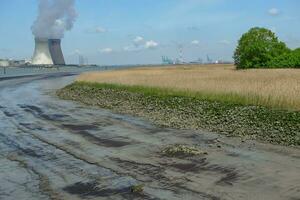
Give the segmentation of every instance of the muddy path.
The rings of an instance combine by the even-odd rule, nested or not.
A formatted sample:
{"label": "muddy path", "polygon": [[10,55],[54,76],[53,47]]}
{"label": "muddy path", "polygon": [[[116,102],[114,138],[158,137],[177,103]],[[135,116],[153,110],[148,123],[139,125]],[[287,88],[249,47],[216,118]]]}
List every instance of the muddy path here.
{"label": "muddy path", "polygon": [[[64,73],[54,75],[25,77],[16,79],[0,80],[0,199],[99,199],[273,199],[300,199],[300,149],[262,144],[252,141],[243,141],[237,138],[227,138],[216,133],[185,131],[168,129],[155,126],[144,120],[128,116],[115,114],[108,111],[58,99],[54,94],[56,90],[71,82],[75,77]],[[178,143],[195,146],[209,154],[181,158],[167,157],[160,152],[167,146]],[[131,192],[132,186],[143,185],[143,192]]]}

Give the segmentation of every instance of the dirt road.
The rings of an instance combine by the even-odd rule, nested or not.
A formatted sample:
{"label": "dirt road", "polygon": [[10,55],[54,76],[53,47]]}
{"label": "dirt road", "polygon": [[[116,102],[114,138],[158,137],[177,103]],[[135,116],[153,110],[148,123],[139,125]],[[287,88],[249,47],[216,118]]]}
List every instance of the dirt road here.
{"label": "dirt road", "polygon": [[[55,97],[55,90],[71,82],[75,77],[64,73],[53,75],[44,75],[4,80],[0,80],[0,199],[10,200],[21,199],[129,199],[279,199],[295,200],[300,198],[300,148],[291,148],[262,144],[251,141],[242,141],[236,138],[227,138],[214,133],[173,130],[157,127],[144,120],[122,115],[115,114],[108,111],[82,105],[73,102],[63,101]],[[167,157],[160,152],[167,146],[178,143],[195,146],[209,154],[183,158],[173,158]],[[132,186],[143,186],[143,192],[131,192]]]}

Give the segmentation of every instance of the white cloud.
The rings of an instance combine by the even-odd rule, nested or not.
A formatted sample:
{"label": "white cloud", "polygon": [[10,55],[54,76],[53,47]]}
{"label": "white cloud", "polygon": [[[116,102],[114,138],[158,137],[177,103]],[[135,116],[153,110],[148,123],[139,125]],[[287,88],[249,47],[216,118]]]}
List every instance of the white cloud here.
{"label": "white cloud", "polygon": [[132,44],[124,47],[123,48],[124,51],[140,51],[146,49],[154,49],[159,46],[158,42],[156,42],[153,40],[145,41],[145,40],[142,36],[138,36],[133,39]]}
{"label": "white cloud", "polygon": [[108,53],[106,54],[113,52],[113,49],[109,48],[106,48],[98,50],[101,52],[99,53]]}
{"label": "white cloud", "polygon": [[197,40],[194,40],[190,43],[194,45],[199,45],[201,43]]}
{"label": "white cloud", "polygon": [[280,11],[276,8],[272,8],[268,10],[269,15],[274,16],[276,16],[280,14]]}
{"label": "white cloud", "polygon": [[102,33],[107,32],[107,29],[106,29],[102,27],[96,27],[95,32],[98,33]]}
{"label": "white cloud", "polygon": [[69,54],[69,55],[73,56],[74,55],[81,55],[82,53],[79,49],[75,49],[74,51]]}
{"label": "white cloud", "polygon": [[152,40],[148,41],[145,43],[145,48],[148,49],[153,49],[157,47],[158,47],[159,44],[156,42]]}
{"label": "white cloud", "polygon": [[135,44],[136,43],[140,43],[144,41],[144,38],[140,36],[138,36],[133,40]]}
{"label": "white cloud", "polygon": [[123,47],[123,50],[128,52],[139,51],[143,50],[144,48],[144,46],[129,45],[130,46],[127,46]]}
{"label": "white cloud", "polygon": [[133,41],[133,46],[134,44],[135,48],[140,49],[138,48],[142,48],[142,46],[143,46],[145,42],[143,37],[139,36],[137,36]]}
{"label": "white cloud", "polygon": [[127,46],[123,47],[124,52],[125,51],[129,51],[127,52],[132,51],[137,51],[137,48],[135,46],[131,45],[129,46]]}
{"label": "white cloud", "polygon": [[76,49],[75,52],[75,54],[81,54],[81,51],[78,49]]}
{"label": "white cloud", "polygon": [[221,44],[226,45],[230,45],[232,43],[230,41],[226,40],[222,40],[218,42]]}

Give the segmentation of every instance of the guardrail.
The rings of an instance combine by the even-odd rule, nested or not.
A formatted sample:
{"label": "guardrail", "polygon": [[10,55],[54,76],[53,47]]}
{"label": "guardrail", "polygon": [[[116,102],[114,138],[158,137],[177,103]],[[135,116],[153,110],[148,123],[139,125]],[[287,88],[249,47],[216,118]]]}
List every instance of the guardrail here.
{"label": "guardrail", "polygon": [[51,73],[60,72],[65,72],[78,73],[90,71],[101,71],[118,69],[131,68],[140,67],[144,65],[125,65],[105,66],[101,66],[93,65],[87,66],[67,65],[63,66],[47,65],[23,65],[25,66],[11,67],[0,67],[0,78],[11,77],[23,76],[30,75],[35,75]]}
{"label": "guardrail", "polygon": [[77,73],[88,71],[98,71],[111,69],[114,67],[96,66],[50,66],[52,67],[46,66],[26,66],[22,67],[0,67],[0,77],[22,76],[27,75],[33,75],[50,73],[61,72],[79,72]]}

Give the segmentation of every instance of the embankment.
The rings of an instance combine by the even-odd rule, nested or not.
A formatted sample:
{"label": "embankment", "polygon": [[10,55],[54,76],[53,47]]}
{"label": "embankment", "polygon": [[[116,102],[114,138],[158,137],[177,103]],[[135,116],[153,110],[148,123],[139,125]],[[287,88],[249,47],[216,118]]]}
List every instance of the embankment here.
{"label": "embankment", "polygon": [[282,109],[274,109],[261,106],[254,106],[222,101],[207,100],[199,93],[189,93],[179,92],[172,90],[153,87],[137,86],[127,86],[115,84],[76,82],[56,92],[58,96],[67,100],[74,100],[88,105],[97,106],[119,113],[128,114],[145,118],[161,126],[183,129],[206,130],[224,134],[228,136],[238,136],[244,139],[254,139],[275,144],[300,146],[300,111],[290,111]]}

